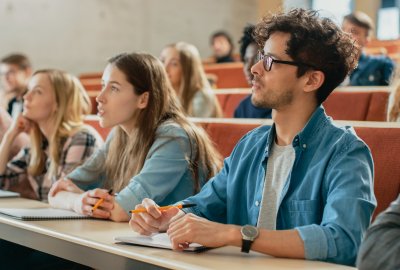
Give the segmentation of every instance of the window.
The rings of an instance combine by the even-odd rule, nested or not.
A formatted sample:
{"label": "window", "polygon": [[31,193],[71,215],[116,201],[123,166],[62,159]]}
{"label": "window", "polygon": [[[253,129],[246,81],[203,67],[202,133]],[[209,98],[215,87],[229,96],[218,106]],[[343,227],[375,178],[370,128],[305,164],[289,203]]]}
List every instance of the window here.
{"label": "window", "polygon": [[341,25],[344,16],[352,12],[353,0],[337,0],[333,1],[319,0],[313,0],[312,3],[312,9],[317,10],[319,10],[321,16],[330,18],[338,24]]}

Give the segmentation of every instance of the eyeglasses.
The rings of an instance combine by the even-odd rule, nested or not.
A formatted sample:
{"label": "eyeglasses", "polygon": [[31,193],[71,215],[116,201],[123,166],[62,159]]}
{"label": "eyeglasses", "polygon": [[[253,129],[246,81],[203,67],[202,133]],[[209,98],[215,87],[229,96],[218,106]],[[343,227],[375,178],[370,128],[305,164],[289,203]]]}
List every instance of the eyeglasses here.
{"label": "eyeglasses", "polygon": [[270,71],[272,67],[272,64],[275,63],[285,64],[295,66],[306,66],[310,67],[314,69],[318,69],[316,67],[310,64],[302,63],[303,62],[286,61],[273,59],[272,56],[268,55],[264,55],[263,53],[259,51],[258,54],[258,61],[263,61],[263,66],[266,71]]}

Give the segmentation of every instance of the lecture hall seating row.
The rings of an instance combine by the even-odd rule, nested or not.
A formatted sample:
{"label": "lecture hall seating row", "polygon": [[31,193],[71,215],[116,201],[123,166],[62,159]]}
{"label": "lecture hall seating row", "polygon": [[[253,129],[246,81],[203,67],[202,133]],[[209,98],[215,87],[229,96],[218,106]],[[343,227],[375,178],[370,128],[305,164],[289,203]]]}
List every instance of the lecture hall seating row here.
{"label": "lecture hall seating row", "polygon": [[[249,86],[244,75],[243,70],[243,62],[235,62],[233,63],[211,64],[204,65],[205,73],[211,77],[214,82],[214,87],[218,88],[240,88]],[[85,89],[89,91],[97,91],[101,90],[101,81],[102,73],[98,72],[94,72],[92,73],[85,73],[80,75],[79,78]]]}
{"label": "lecture hall seating row", "polygon": [[[333,92],[323,104],[327,112],[333,119],[338,120],[367,121],[386,121],[387,109],[391,88],[387,87],[346,87],[342,88],[339,88]],[[218,100],[220,104],[225,118],[232,118],[235,110],[241,100],[251,93],[250,89],[227,89],[215,91]],[[88,91],[88,93],[92,103],[92,114],[97,114],[97,109],[96,96],[98,95],[98,91]]]}
{"label": "lecture hall seating row", "polygon": [[[339,87],[333,92],[323,104],[327,112],[333,119],[338,120],[367,121],[386,121],[387,109],[389,97],[391,89],[390,87]],[[251,89],[222,89],[215,92],[223,111],[225,119],[233,117],[235,109],[244,98],[251,93]]]}
{"label": "lecture hall seating row", "polygon": [[[374,188],[378,203],[377,208],[374,213],[374,218],[379,213],[388,207],[391,201],[395,200],[400,192],[400,164],[397,157],[400,152],[400,123],[351,121],[334,121],[341,126],[349,125],[354,127],[358,136],[368,144],[373,156],[375,177],[374,180]],[[262,119],[234,119],[190,118],[197,124],[204,128],[214,143],[221,154],[225,157],[229,156],[239,139],[251,130],[261,125],[272,125],[272,120]],[[98,122],[98,116],[88,116],[86,122],[96,128],[105,139],[110,130],[100,128]]]}

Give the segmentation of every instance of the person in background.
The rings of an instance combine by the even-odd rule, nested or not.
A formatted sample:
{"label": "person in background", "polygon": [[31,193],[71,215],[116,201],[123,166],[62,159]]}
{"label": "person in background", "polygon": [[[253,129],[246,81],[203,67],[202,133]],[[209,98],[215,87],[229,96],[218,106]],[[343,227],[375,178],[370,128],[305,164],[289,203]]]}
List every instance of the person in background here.
{"label": "person in background", "polygon": [[[85,161],[103,143],[100,135],[92,128],[83,124],[84,116],[90,112],[90,100],[78,79],[62,71],[49,69],[36,71],[30,80],[28,86],[28,91],[24,96],[24,105],[23,114],[17,117],[5,134],[0,145],[0,188],[18,192],[25,198],[47,201],[47,196],[51,186],[58,178],[63,177]],[[11,146],[18,135],[23,132],[30,132],[31,147],[24,148],[14,157],[10,161],[9,156]]]}
{"label": "person in background", "polygon": [[243,252],[255,251],[278,257],[318,260],[349,265],[354,265],[363,234],[369,225],[376,203],[373,188],[373,160],[369,149],[365,143],[357,137],[352,127],[338,127],[325,112],[322,103],[355,66],[359,51],[354,45],[349,35],[345,33],[330,19],[320,17],[317,11],[300,9],[294,9],[286,13],[273,14],[264,18],[256,27],[255,35],[261,54],[257,63],[252,67],[253,81],[253,103],[273,110],[273,126],[262,126],[246,134],[238,143],[229,157],[225,159],[223,169],[203,187],[199,193],[178,203],[196,205],[183,211],[175,207],[160,212],[153,200],[145,199],[136,209],[146,209],[146,213],[132,214],[130,225],[133,230],[142,234],[149,234],[166,230],[175,250],[182,250],[190,243],[198,243],[208,247],[234,246],[241,247]]}
{"label": "person in background", "polygon": [[[249,25],[244,28],[243,35],[239,42],[240,44],[240,55],[243,62],[243,70],[247,81],[250,86],[252,85],[253,75],[251,72],[251,68],[254,64],[258,62],[258,47],[256,42],[252,35],[255,28],[254,25]],[[268,108],[261,108],[254,106],[251,100],[251,94],[244,99],[240,103],[234,112],[234,118],[272,118],[272,109]]]}
{"label": "person in background", "polygon": [[390,95],[388,105],[388,114],[387,121],[394,122],[400,122],[400,78],[395,85],[396,85],[393,89]]}
{"label": "person in background", "polygon": [[[348,84],[351,86],[384,86],[390,84],[392,76],[395,66],[393,61],[387,57],[382,55],[378,56],[368,55],[362,52],[358,60],[358,65],[354,71],[350,75]],[[374,28],[374,24],[371,18],[367,14],[357,11],[344,17],[342,26],[343,31],[349,33],[355,41],[361,48],[365,48],[370,40]]]}
{"label": "person in background", "polygon": [[215,63],[222,63],[235,62],[234,55],[233,57],[234,46],[232,37],[226,32],[224,31],[217,31],[211,35],[210,42],[210,44],[212,48],[213,54],[213,58]]}
{"label": "person in background", "polygon": [[27,56],[20,54],[11,54],[1,59],[0,64],[0,76],[1,86],[3,98],[7,100],[7,104],[5,108],[14,120],[22,111],[23,105],[23,96],[27,91],[27,85],[30,78],[32,74],[32,68],[31,63]]}
{"label": "person in background", "polygon": [[[111,58],[103,73],[102,82],[103,87],[97,98],[101,127],[114,128],[103,148],[96,152],[90,160],[54,184],[49,195],[49,202],[54,207],[70,209],[82,214],[115,221],[128,221],[130,217],[129,212],[147,196],[162,204],[168,204],[197,193],[209,178],[215,174],[220,167],[221,160],[219,155],[203,130],[190,122],[184,114],[161,62],[151,55],[140,53],[128,54],[124,53]],[[105,200],[97,209],[93,206],[101,199]],[[111,189],[117,194],[115,197],[107,192]]]}
{"label": "person in background", "polygon": [[[23,105],[23,96],[27,90],[27,84],[32,74],[32,70],[31,63],[27,56],[20,54],[12,54],[4,57],[0,62],[0,89],[1,87],[0,101],[2,104],[0,108],[0,142],[1,142],[5,133],[11,125],[13,119],[17,118],[22,111]],[[29,136],[25,133],[21,133],[15,139],[10,150],[9,157],[10,158],[14,156],[24,147],[29,146]]]}
{"label": "person in background", "polygon": [[357,268],[360,270],[373,270],[377,269],[382,270],[387,270],[400,269],[400,240],[400,194],[398,197],[385,212],[379,214],[373,223],[368,229],[360,248],[357,259]]}
{"label": "person in background", "polygon": [[183,42],[180,42],[166,46],[161,52],[160,59],[163,63],[169,79],[180,100],[184,110],[188,116],[195,117],[222,117],[222,111],[219,103],[208,81],[202,65],[200,55],[196,47],[190,44]]}

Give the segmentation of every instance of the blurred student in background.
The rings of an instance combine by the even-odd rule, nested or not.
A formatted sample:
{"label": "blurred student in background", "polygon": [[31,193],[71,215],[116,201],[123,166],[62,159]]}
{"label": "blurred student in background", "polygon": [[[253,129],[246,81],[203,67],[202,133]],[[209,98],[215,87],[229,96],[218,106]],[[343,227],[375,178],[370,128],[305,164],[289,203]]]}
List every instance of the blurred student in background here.
{"label": "blurred student in background", "polygon": [[235,62],[234,55],[233,57],[234,46],[232,37],[225,31],[218,31],[214,33],[213,33],[210,39],[210,43],[213,53],[213,57],[212,57],[215,63],[222,63]]}
{"label": "blurred student in background", "polygon": [[218,101],[208,81],[202,65],[200,55],[196,47],[190,44],[183,42],[180,42],[166,46],[161,52],[160,59],[163,63],[169,79],[179,98],[186,114],[193,117],[222,117],[222,111]]}
{"label": "blurred student in background", "polygon": [[[239,41],[240,45],[240,55],[243,62],[243,70],[247,81],[250,87],[252,85],[253,75],[251,72],[251,68],[254,64],[258,62],[258,46],[253,36],[252,36],[255,26],[253,25],[249,25],[244,28],[243,35]],[[235,110],[234,115],[235,118],[271,118],[272,109],[268,108],[261,108],[254,106],[251,100],[252,95],[250,95],[243,99]]]}
{"label": "blurred student in background", "polygon": [[[8,128],[10,127],[13,119],[17,118],[22,111],[23,107],[23,95],[26,94],[28,81],[32,74],[32,70],[31,63],[27,56],[20,54],[12,54],[4,57],[0,62],[0,130],[0,143]],[[29,144],[29,138],[27,134],[21,133],[16,138],[13,143],[9,153],[11,158],[18,153],[21,149]]]}
{"label": "blurred student in background", "polygon": [[[390,84],[395,65],[391,59],[382,55],[377,56],[373,55],[368,55],[362,50],[358,60],[358,65],[354,71],[350,75],[348,83],[351,86],[382,86]],[[348,32],[362,49],[366,47],[371,38],[372,33],[374,28],[374,24],[371,18],[366,14],[360,11],[356,11],[344,17],[342,25],[343,31]]]}
{"label": "blurred student in background", "polygon": [[0,64],[0,73],[2,96],[1,98],[7,101],[5,108],[11,116],[15,119],[19,114],[22,110],[23,106],[23,96],[27,91],[27,85],[30,78],[32,74],[32,70],[31,63],[27,56],[20,54],[11,54],[1,59]]}

